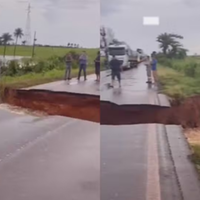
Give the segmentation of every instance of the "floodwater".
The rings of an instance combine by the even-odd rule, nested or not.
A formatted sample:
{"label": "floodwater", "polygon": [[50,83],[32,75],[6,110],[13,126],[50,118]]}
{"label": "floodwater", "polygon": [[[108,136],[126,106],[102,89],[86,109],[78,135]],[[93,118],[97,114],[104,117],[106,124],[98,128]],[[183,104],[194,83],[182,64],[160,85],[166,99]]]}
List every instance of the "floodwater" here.
{"label": "floodwater", "polygon": [[4,57],[3,55],[0,55],[0,60],[4,60],[5,59],[5,61],[18,60],[20,60],[24,58],[32,58],[28,56],[5,56],[5,58]]}

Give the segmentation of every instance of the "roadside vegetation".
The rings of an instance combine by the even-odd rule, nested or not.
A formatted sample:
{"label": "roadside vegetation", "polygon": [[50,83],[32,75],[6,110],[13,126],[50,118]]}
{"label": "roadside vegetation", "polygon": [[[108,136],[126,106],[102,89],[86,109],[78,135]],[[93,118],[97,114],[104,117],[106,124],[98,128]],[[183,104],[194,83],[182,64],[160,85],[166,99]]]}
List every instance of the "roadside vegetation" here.
{"label": "roadside vegetation", "polygon": [[[37,39],[34,39],[35,43],[33,46],[27,46],[27,41],[25,40],[23,30],[20,28],[16,28],[13,32],[13,34],[9,33],[3,33],[0,37],[0,57],[2,57],[0,61],[1,68],[0,73],[0,98],[2,95],[5,87],[23,88],[36,85],[64,79],[65,65],[64,58],[66,54],[71,53],[74,61],[73,62],[72,70],[71,74],[72,78],[77,76],[79,67],[78,63],[78,59],[82,51],[86,51],[89,58],[89,65],[87,69],[88,74],[94,73],[94,60],[96,57],[98,49],[86,49],[80,48],[80,44],[69,43],[64,46],[58,46],[42,45],[36,43]],[[25,57],[21,60],[13,60],[6,63],[4,62],[7,55],[13,57],[18,56]]]}
{"label": "roadside vegetation", "polygon": [[[180,42],[183,38],[181,35],[169,34],[165,33],[158,36],[157,39],[161,52],[157,53],[159,66],[158,70],[158,74],[159,80],[161,86],[160,88],[161,92],[169,96],[172,104],[176,106],[181,104],[185,104],[185,114],[187,115],[188,111],[193,110],[192,116],[188,117],[196,119],[194,120],[200,122],[199,112],[200,108],[200,96],[200,57],[194,56],[187,56],[187,51]],[[184,132],[187,139],[190,145],[192,150],[192,154],[191,159],[195,164],[200,174],[200,127],[185,127]]]}
{"label": "roadside vegetation", "polygon": [[[9,87],[20,88],[27,87],[59,80],[61,80],[64,78],[65,66],[64,58],[65,54],[61,56],[54,55],[46,59],[37,58],[31,59],[24,59],[20,62],[16,61],[13,61],[9,62],[8,66],[1,67],[0,78],[0,89],[2,92],[5,87]],[[73,57],[74,61],[72,67],[72,71],[71,75],[72,77],[76,77],[77,76],[79,67],[78,62],[79,53],[75,51],[70,51]],[[89,65],[87,69],[88,74],[94,73],[94,60],[98,50],[93,50],[92,54],[90,54],[89,59]]]}
{"label": "roadside vegetation", "polygon": [[200,89],[199,85],[200,81],[200,58],[192,56],[187,56],[187,50],[183,46],[180,41],[184,38],[180,35],[172,34],[165,33],[158,36],[157,39],[161,52],[157,53],[159,67],[158,71],[159,81],[161,84],[161,90],[170,97],[174,99],[178,99],[182,100],[188,97],[200,94]]}
{"label": "roadside vegetation", "polygon": [[[87,53],[89,57],[94,58],[96,55],[96,51],[97,53],[98,49],[90,49],[78,48],[66,47],[40,46],[36,45],[35,47],[34,54],[34,58],[46,59],[52,56],[62,56],[67,53],[71,51],[75,51],[80,54],[81,52],[85,50]],[[32,55],[32,51],[33,47],[31,46],[18,45],[16,48],[16,52],[15,54],[16,56],[31,57]],[[14,50],[15,46],[13,45],[8,45],[6,48],[6,56],[13,56],[14,54]],[[4,53],[4,46],[0,45],[0,55],[3,55]]]}

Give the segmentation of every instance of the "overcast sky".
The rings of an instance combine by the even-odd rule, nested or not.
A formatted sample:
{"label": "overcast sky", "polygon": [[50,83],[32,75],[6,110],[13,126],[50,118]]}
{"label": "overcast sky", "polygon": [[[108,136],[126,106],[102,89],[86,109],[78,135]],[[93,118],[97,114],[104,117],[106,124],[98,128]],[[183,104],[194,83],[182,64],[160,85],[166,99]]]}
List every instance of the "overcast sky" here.
{"label": "overcast sky", "polygon": [[[161,33],[166,32],[180,34],[185,38],[181,41],[190,52],[190,54],[199,53],[200,55],[200,25],[199,21],[200,17],[200,0],[101,0],[101,24],[112,28],[115,33],[116,38],[120,40],[126,41],[133,49],[140,48],[144,49],[145,53],[150,53],[154,50],[158,51],[158,44],[156,41],[156,37]],[[143,16],[159,16],[160,20],[160,26],[143,26]]]}
{"label": "overcast sky", "polygon": [[[31,18],[31,23],[32,37],[34,32],[36,29],[37,33],[38,43],[49,44],[53,44],[64,45],[68,43],[77,43],[85,47],[99,47],[99,37],[100,15],[100,0],[31,0],[32,9]],[[26,23],[26,10],[29,1],[23,0],[0,0],[0,35],[5,32],[8,32],[12,33],[15,28],[20,27],[24,30]]]}

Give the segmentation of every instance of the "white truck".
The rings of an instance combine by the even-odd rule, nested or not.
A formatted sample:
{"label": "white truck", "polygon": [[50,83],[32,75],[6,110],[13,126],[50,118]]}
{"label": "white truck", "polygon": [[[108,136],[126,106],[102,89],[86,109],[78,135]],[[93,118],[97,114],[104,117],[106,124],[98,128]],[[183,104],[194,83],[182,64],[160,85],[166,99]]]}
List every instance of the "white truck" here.
{"label": "white truck", "polygon": [[126,44],[112,44],[108,46],[109,61],[111,60],[113,55],[119,60],[120,60],[123,70],[124,69],[130,68],[137,67],[137,65],[140,60],[140,54],[136,51],[131,50],[131,48]]}

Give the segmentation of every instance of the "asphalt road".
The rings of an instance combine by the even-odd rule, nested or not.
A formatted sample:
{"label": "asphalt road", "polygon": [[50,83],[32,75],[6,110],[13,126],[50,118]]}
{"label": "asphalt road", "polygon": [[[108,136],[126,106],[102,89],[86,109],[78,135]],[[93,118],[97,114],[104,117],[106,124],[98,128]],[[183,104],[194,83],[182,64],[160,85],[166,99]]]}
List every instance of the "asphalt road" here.
{"label": "asphalt road", "polygon": [[[185,140],[182,134],[178,134],[169,126],[169,135],[166,131],[166,126],[157,124],[139,124],[141,125],[118,126],[109,126],[101,125],[100,152],[100,159],[101,167],[100,180],[101,188],[100,192],[101,196],[101,200],[184,200],[194,199],[192,200],[198,200],[200,195],[200,185],[194,167],[188,159],[189,152],[188,145],[185,144]],[[110,77],[102,77],[101,86],[101,100],[108,100],[120,104],[146,104],[159,105],[157,90],[155,86],[149,87],[146,83],[146,73],[145,66],[141,65],[139,68],[128,71],[122,73],[122,87],[118,88],[117,82],[114,90],[107,87],[110,82]]]}
{"label": "asphalt road", "polygon": [[70,92],[77,93],[90,94],[99,95],[99,83],[95,81],[96,77],[95,75],[88,75],[87,77],[87,81],[84,81],[82,76],[79,82],[76,78],[71,79],[73,80],[67,81],[58,81],[50,83],[40,85],[28,88],[25,89],[38,89],[56,91]]}
{"label": "asphalt road", "polygon": [[[0,175],[1,179],[0,184],[0,199],[3,200],[66,200],[80,200],[84,199],[91,200],[99,200],[100,188],[100,179],[99,175],[100,167],[100,133],[99,124],[80,120],[57,116],[35,116],[20,112],[12,112],[4,106],[0,105]],[[87,82],[78,84],[75,80],[70,81],[75,84],[68,85],[64,82],[59,82],[45,86],[50,89],[55,85],[56,90],[69,88],[72,90],[80,87],[80,90],[89,93],[85,88],[89,88],[91,93],[95,89],[89,87],[95,79],[91,76]]]}
{"label": "asphalt road", "polygon": [[[169,134],[166,133],[166,126],[155,124],[145,124],[125,126],[104,126],[94,123],[68,118],[57,116],[34,116],[23,113],[15,113],[0,107],[0,200],[90,200],[199,200],[200,192],[199,184],[196,172],[187,157],[189,151],[184,139],[178,131],[177,133],[177,127],[167,127]],[[107,87],[110,81],[110,77],[103,73],[100,89],[102,100],[109,100],[119,104],[158,104],[156,88],[149,88],[146,84],[145,68],[141,66],[140,68],[122,73],[122,89],[117,88],[111,89]],[[69,87],[64,81],[36,87],[44,89],[71,91],[74,87],[76,91],[93,92],[98,93],[99,86],[94,82],[94,76],[86,82],[77,83],[74,79]]]}

